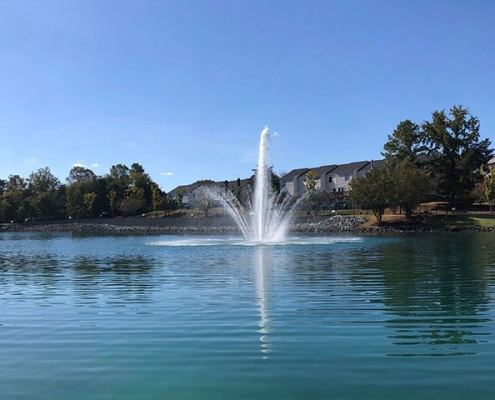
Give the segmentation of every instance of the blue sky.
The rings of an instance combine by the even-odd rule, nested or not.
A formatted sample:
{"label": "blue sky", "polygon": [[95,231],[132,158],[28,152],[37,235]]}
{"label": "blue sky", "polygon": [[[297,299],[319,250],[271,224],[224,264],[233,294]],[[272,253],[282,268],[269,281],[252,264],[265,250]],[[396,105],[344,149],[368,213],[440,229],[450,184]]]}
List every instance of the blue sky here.
{"label": "blue sky", "polygon": [[410,119],[418,123],[431,118],[431,112],[462,104],[481,120],[481,137],[495,141],[495,2],[459,0],[242,0],[59,0],[29,1],[1,0],[0,9],[0,179],[14,173],[27,178],[32,171],[48,166],[63,182],[74,165],[81,164],[104,176],[114,164],[140,163],[165,192],[200,179],[227,180],[248,177],[256,164],[259,135],[266,124],[271,129],[274,170],[279,173],[290,169],[381,158],[384,143],[400,121]]}

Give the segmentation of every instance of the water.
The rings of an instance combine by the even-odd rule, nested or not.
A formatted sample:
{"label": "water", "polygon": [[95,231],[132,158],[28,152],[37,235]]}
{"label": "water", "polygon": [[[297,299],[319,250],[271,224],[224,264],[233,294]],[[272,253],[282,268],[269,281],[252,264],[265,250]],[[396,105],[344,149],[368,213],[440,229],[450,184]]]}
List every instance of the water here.
{"label": "water", "polygon": [[265,127],[261,133],[258,156],[258,160],[254,191],[249,205],[246,209],[239,204],[239,200],[231,192],[217,191],[213,191],[209,194],[220,202],[237,224],[246,240],[259,243],[274,242],[279,242],[285,240],[288,226],[290,221],[292,208],[290,205],[291,200],[289,196],[282,198],[273,191],[271,179],[271,164],[270,133],[268,127]]}
{"label": "water", "polygon": [[0,399],[300,399],[494,399],[495,348],[494,329],[495,277],[495,242],[492,234],[471,233],[373,237],[348,235],[340,236],[290,238],[286,243],[256,245],[234,236],[89,236],[74,234],[4,233],[0,237]]}

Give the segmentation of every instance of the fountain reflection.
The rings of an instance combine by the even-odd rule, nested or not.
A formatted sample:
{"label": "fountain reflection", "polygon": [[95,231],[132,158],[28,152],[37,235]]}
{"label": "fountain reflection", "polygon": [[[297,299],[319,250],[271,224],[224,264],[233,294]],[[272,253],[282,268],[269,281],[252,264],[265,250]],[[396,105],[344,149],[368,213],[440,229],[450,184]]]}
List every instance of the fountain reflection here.
{"label": "fountain reflection", "polygon": [[268,267],[266,261],[266,248],[263,246],[258,246],[256,250],[254,266],[256,287],[256,292],[260,316],[259,326],[260,330],[261,351],[264,359],[269,358],[269,353],[271,353],[273,344],[270,337],[270,334],[273,330],[272,321],[269,314],[270,310],[270,276],[268,272]]}

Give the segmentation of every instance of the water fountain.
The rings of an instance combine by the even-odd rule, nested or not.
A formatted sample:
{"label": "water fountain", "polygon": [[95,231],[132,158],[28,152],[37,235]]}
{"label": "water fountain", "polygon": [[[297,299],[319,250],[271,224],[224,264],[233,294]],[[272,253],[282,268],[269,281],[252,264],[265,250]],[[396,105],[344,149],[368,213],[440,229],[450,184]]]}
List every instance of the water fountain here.
{"label": "water fountain", "polygon": [[266,126],[261,133],[254,191],[251,197],[250,203],[246,209],[239,204],[238,200],[230,193],[217,193],[215,197],[220,202],[237,224],[246,239],[250,241],[261,242],[275,242],[284,240],[291,217],[291,209],[289,206],[290,198],[286,196],[283,200],[273,190],[271,182],[271,166],[270,132]]}

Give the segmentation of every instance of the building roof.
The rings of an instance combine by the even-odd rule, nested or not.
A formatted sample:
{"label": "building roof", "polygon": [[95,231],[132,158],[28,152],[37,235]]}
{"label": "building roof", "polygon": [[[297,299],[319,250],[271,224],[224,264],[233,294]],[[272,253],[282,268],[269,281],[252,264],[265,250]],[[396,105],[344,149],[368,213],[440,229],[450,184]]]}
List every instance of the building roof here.
{"label": "building roof", "polygon": [[295,169],[291,171],[283,176],[281,178],[282,181],[286,181],[293,180],[294,177],[299,177],[301,176],[309,170],[308,168],[301,168],[299,169]]}
{"label": "building roof", "polygon": [[314,171],[318,174],[317,178],[318,180],[321,176],[326,174],[337,168],[339,166],[336,164],[331,164],[333,165],[328,165],[317,167],[311,168],[303,174],[307,174],[310,171]]}
{"label": "building roof", "polygon": [[357,170],[359,171],[360,170],[367,166],[370,162],[368,161],[359,161],[340,165],[332,171],[331,172],[336,174],[340,174],[351,173]]}
{"label": "building roof", "polygon": [[373,169],[381,169],[385,168],[385,159],[381,159],[383,160],[372,160],[366,165],[362,168],[361,167],[360,171],[367,171]]}

